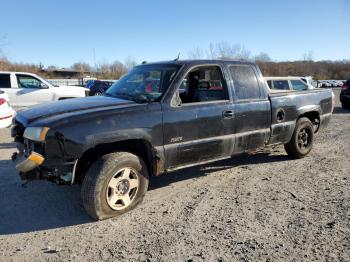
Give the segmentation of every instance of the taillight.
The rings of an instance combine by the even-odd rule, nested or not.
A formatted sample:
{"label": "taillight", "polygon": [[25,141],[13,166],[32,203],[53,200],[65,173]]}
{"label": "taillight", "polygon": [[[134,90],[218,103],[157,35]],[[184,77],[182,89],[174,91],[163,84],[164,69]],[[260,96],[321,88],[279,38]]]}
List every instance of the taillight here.
{"label": "taillight", "polygon": [[7,103],[6,99],[2,98],[0,98],[0,105],[2,105],[6,103]]}
{"label": "taillight", "polygon": [[348,88],[348,86],[345,82],[341,88],[341,90],[347,90]]}

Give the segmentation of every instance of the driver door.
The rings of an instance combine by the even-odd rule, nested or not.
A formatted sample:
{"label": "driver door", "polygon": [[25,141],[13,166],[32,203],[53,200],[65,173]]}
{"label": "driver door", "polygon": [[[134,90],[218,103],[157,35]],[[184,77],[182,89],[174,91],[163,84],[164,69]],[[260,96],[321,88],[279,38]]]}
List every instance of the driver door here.
{"label": "driver door", "polygon": [[48,102],[54,100],[54,95],[52,90],[48,86],[38,79],[32,76],[28,75],[16,74],[17,81],[18,87],[16,91],[16,102],[17,106],[31,106],[37,104]]}

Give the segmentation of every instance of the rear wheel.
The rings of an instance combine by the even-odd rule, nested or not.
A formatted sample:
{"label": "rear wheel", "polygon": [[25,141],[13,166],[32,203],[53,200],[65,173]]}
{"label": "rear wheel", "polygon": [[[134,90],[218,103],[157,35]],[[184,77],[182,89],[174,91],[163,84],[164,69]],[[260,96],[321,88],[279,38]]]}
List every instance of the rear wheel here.
{"label": "rear wheel", "polygon": [[311,150],[313,146],[314,134],[314,127],[312,123],[308,118],[304,117],[303,117],[298,120],[290,142],[284,145],[286,151],[289,156],[293,158],[302,158],[306,156]]}
{"label": "rear wheel", "polygon": [[142,159],[135,155],[127,152],[118,152],[105,155],[98,159],[89,169],[84,179],[82,187],[82,194],[83,204],[88,214],[96,220],[100,220],[120,215],[136,207],[143,199],[148,187],[148,173],[147,168]]}

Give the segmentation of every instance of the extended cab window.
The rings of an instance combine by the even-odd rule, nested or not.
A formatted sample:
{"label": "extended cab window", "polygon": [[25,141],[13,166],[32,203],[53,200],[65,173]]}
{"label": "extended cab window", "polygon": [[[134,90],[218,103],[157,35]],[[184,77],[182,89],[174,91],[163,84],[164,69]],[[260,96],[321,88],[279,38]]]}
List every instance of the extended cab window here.
{"label": "extended cab window", "polygon": [[36,78],[31,76],[25,75],[17,75],[18,87],[21,88],[41,88],[41,81],[40,81]]}
{"label": "extended cab window", "polygon": [[273,83],[273,89],[283,90],[287,90],[291,89],[289,87],[288,80],[274,80]]}
{"label": "extended cab window", "polygon": [[0,88],[11,88],[10,75],[11,74],[0,74]]}
{"label": "extended cab window", "polygon": [[230,67],[230,71],[233,81],[235,92],[236,95],[238,99],[257,99],[261,97],[260,89],[256,75],[253,68],[251,66],[243,65],[234,65]]}
{"label": "extended cab window", "polygon": [[219,66],[200,66],[202,67],[197,67],[191,70],[184,79],[179,89],[179,93],[181,102],[185,104],[223,100],[228,100],[228,95],[227,88],[225,83]]}
{"label": "extended cab window", "polygon": [[304,82],[300,80],[290,80],[293,90],[306,90],[307,88],[306,84],[304,84]]}

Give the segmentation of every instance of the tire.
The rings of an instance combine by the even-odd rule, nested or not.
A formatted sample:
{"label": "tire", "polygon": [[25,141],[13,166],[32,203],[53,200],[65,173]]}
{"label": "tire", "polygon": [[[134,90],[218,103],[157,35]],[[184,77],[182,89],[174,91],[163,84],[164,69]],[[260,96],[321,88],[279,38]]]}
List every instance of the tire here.
{"label": "tire", "polygon": [[313,146],[314,136],[314,127],[312,123],[308,118],[304,117],[302,117],[297,121],[296,126],[291,139],[290,142],[284,145],[286,151],[289,157],[296,159],[299,159],[304,157],[309,154]]}
{"label": "tire", "polygon": [[84,207],[88,214],[95,220],[101,220],[121,215],[133,209],[141,203],[148,189],[149,177],[147,167],[141,158],[133,154],[126,152],[117,152],[102,156],[89,168],[83,181],[81,194]]}

